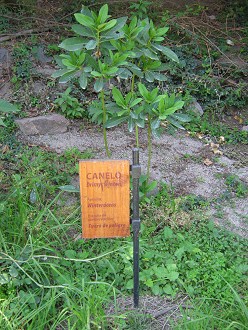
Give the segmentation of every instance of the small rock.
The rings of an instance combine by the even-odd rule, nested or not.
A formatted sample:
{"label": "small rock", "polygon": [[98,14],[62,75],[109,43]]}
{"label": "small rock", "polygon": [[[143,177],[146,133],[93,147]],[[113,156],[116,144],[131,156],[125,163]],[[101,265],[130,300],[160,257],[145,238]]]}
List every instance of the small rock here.
{"label": "small rock", "polygon": [[44,77],[51,78],[52,74],[56,71],[57,71],[57,70],[49,66],[44,66],[46,67],[38,67],[36,68],[36,72],[44,76]]}
{"label": "small rock", "polygon": [[7,100],[9,100],[10,99],[12,95],[11,84],[8,82],[3,83],[5,84],[0,85],[0,98]]}
{"label": "small rock", "polygon": [[248,125],[244,126],[243,126],[241,130],[247,132],[248,132]]}
{"label": "small rock", "polygon": [[211,20],[216,20],[216,16],[215,15],[211,15],[207,17]]}
{"label": "small rock", "polygon": [[67,128],[70,123],[65,117],[59,114],[53,114],[51,115],[34,117],[32,118],[27,118],[19,119],[15,120],[15,122],[19,127],[22,132],[26,135],[42,135],[49,134],[51,135],[61,133],[65,133],[67,130]]}
{"label": "small rock", "polygon": [[46,88],[46,85],[41,82],[37,81],[35,83],[34,81],[33,87],[33,91],[35,95],[42,95]]}
{"label": "small rock", "polygon": [[201,105],[195,100],[193,100],[193,102],[189,105],[189,109],[187,110],[189,110],[196,114],[197,115],[198,115],[202,116],[204,113],[204,111]]}
{"label": "small rock", "polygon": [[36,59],[41,63],[43,64],[50,63],[51,63],[53,59],[54,58],[46,55],[45,54],[43,46],[38,46],[35,50],[34,54],[33,54]]}
{"label": "small rock", "polygon": [[9,53],[7,49],[3,48],[0,48],[0,63],[6,63],[4,62],[8,61],[9,57]]}
{"label": "small rock", "polygon": [[234,42],[232,40],[228,39],[226,41],[227,45],[234,46]]}

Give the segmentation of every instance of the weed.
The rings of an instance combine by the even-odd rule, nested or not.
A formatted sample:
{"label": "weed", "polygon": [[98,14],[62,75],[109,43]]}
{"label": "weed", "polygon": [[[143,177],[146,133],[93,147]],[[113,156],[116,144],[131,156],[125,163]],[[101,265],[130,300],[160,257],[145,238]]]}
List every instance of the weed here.
{"label": "weed", "polygon": [[139,18],[139,19],[143,19],[150,15],[148,14],[149,8],[152,3],[153,2],[142,0],[137,1],[139,2],[134,2],[130,4],[130,10],[132,10],[131,13],[131,18],[133,18],[135,16]]}
{"label": "weed", "polygon": [[31,74],[32,68],[32,64],[30,56],[30,49],[25,44],[21,43],[16,45],[15,46],[12,53],[13,59],[13,61],[15,64],[12,68],[14,75],[12,79],[13,83],[17,81],[29,81]]}
{"label": "weed", "polygon": [[235,128],[232,128],[232,129],[225,125],[220,123],[215,120],[211,120],[210,115],[209,117],[206,113],[202,118],[196,116],[192,117],[191,122],[186,124],[185,125],[186,129],[190,131],[193,136],[196,133],[201,133],[207,135],[209,135],[216,138],[217,142],[219,140],[222,135],[225,139],[225,142],[228,144],[240,143],[247,144],[248,142],[248,133],[245,131],[241,131]]}
{"label": "weed", "polygon": [[59,93],[59,97],[54,102],[62,112],[68,118],[80,118],[84,116],[85,116],[85,110],[81,107],[79,102],[77,98],[70,95],[71,91],[71,88],[67,88],[65,92],[61,93]]}
{"label": "weed", "polygon": [[55,54],[59,53],[60,49],[57,44],[49,44],[47,47],[47,51],[48,55],[57,55]]}
{"label": "weed", "polygon": [[247,184],[246,184],[242,181],[240,179],[237,175],[231,174],[232,175],[228,175],[225,180],[225,183],[229,188],[232,192],[234,192],[237,197],[246,197],[248,193],[248,188]]}
{"label": "weed", "polygon": [[188,212],[199,208],[205,208],[209,206],[210,202],[205,198],[201,196],[193,195],[187,195],[185,198],[184,197],[180,203],[180,206],[183,210]]}
{"label": "weed", "polygon": [[13,114],[20,111],[19,110],[18,107],[2,99],[0,99],[0,126],[6,126],[6,125],[3,120],[4,119],[3,114],[4,116]]}
{"label": "weed", "polygon": [[11,12],[5,7],[0,4],[0,33],[5,33],[3,32],[9,31],[10,25],[9,18],[4,17],[4,15],[8,15],[7,16],[11,14]]}
{"label": "weed", "polygon": [[[177,322],[173,327],[175,329],[188,329],[186,330],[195,329],[246,329],[248,324],[248,310],[246,304],[245,299],[241,297],[233,287],[226,281],[226,290],[228,290],[233,297],[232,303],[221,300],[215,299],[208,300],[204,298],[201,298],[190,302],[193,308],[187,310],[182,312],[182,319]],[[225,308],[222,307],[224,304]]]}

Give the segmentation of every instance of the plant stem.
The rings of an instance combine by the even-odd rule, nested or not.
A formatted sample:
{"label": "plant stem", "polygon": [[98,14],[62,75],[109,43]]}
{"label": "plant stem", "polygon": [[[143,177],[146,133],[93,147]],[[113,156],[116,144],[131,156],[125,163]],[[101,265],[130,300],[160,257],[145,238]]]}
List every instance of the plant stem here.
{"label": "plant stem", "polygon": [[151,157],[152,155],[152,149],[151,132],[151,119],[149,114],[148,116],[148,155],[147,172],[147,184],[148,184],[150,176]]}
{"label": "plant stem", "polygon": [[[135,129],[136,143],[136,147],[139,148],[139,130],[137,125],[135,125]],[[135,74],[133,74],[131,84],[131,92],[133,96],[134,93],[134,88],[135,78]]]}
{"label": "plant stem", "polygon": [[101,56],[100,49],[100,32],[101,31],[97,30],[97,39],[96,37],[97,41],[97,46],[96,57],[98,60]]}
{"label": "plant stem", "polygon": [[135,78],[135,74],[133,74],[132,78],[131,87],[131,91],[133,95],[134,92],[134,88]]}
{"label": "plant stem", "polygon": [[139,148],[139,134],[138,125],[136,125],[135,128],[136,142],[136,147]]}
{"label": "plant stem", "polygon": [[106,120],[106,111],[104,95],[104,91],[102,89],[100,93],[101,94],[101,98],[103,113],[103,132],[104,142],[106,153],[108,158],[110,158],[110,152],[108,148],[107,134],[105,126]]}

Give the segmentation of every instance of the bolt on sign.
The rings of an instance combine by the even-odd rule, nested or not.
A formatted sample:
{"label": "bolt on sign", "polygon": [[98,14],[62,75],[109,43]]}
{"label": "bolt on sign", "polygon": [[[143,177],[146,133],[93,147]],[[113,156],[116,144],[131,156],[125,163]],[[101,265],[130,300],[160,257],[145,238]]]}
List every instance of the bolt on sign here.
{"label": "bolt on sign", "polygon": [[79,162],[80,188],[80,192],[82,212],[82,238],[100,238],[125,237],[130,235],[130,165],[128,160],[105,160],[101,161],[95,160],[88,160]]}

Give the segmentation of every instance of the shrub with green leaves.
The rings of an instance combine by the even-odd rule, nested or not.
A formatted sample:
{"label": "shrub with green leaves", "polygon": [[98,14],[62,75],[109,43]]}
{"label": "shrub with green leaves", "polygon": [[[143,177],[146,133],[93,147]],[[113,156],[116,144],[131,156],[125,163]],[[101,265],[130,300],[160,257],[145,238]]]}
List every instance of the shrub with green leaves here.
{"label": "shrub with green leaves", "polygon": [[[135,129],[137,147],[139,146],[138,129],[147,127],[149,146],[149,160],[151,148],[151,133],[157,136],[160,129],[160,122],[165,120],[182,129],[181,123],[190,120],[186,115],[173,115],[176,111],[182,108],[184,103],[178,96],[160,92],[158,88],[147,89],[147,83],[154,87],[167,79],[163,73],[164,67],[163,62],[165,58],[177,63],[179,62],[177,55],[169,48],[164,45],[164,37],[169,27],[156,27],[151,19],[139,19],[135,16],[129,22],[127,17],[112,19],[108,12],[108,5],[104,4],[98,13],[91,11],[85,6],[80,13],[76,13],[75,18],[78,23],[73,25],[72,29],[76,36],[64,40],[59,46],[67,52],[57,57],[57,62],[62,68],[53,74],[53,78],[59,78],[59,83],[66,83],[75,78],[77,79],[82,89],[93,87],[94,91],[99,94],[99,100],[92,103],[89,108],[89,113],[93,121],[103,125],[103,133],[106,152],[110,156],[108,146],[106,129],[126,122],[130,133]],[[120,88],[114,87],[110,85],[120,85]],[[148,177],[149,175],[149,165],[148,163]]]}

